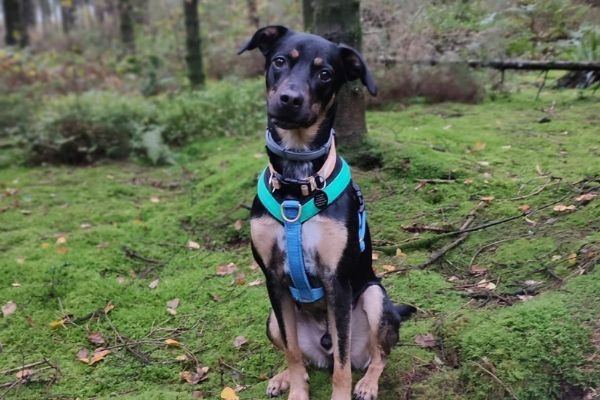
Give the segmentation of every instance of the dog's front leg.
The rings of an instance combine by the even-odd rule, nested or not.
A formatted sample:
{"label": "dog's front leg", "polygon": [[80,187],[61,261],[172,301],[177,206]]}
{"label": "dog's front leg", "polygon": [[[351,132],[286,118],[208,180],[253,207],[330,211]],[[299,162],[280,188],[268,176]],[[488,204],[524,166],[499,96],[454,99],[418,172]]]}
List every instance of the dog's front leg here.
{"label": "dog's front leg", "polygon": [[350,343],[351,343],[351,318],[352,296],[351,288],[349,282],[340,280],[338,276],[334,276],[330,281],[328,293],[328,320],[331,333],[333,348],[333,375],[332,379],[333,387],[331,400],[347,400],[351,399],[351,391],[352,383]]}

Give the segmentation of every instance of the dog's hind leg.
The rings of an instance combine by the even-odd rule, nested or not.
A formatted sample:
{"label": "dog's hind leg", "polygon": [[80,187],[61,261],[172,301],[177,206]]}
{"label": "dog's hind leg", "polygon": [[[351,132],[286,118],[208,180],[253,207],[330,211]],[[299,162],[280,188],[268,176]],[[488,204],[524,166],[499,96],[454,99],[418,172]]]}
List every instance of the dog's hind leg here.
{"label": "dog's hind leg", "polygon": [[[378,382],[381,374],[385,366],[385,358],[386,352],[381,341],[390,339],[393,341],[397,340],[397,332],[395,335],[392,328],[382,318],[384,314],[384,305],[385,295],[382,288],[376,284],[367,288],[361,296],[356,307],[355,314],[363,312],[364,314],[356,318],[365,318],[368,325],[363,333],[368,335],[368,340],[366,350],[370,359],[368,368],[362,379],[355,385],[354,396],[357,400],[373,400],[377,398],[378,392]],[[391,335],[394,337],[388,338],[382,338],[382,335]]]}

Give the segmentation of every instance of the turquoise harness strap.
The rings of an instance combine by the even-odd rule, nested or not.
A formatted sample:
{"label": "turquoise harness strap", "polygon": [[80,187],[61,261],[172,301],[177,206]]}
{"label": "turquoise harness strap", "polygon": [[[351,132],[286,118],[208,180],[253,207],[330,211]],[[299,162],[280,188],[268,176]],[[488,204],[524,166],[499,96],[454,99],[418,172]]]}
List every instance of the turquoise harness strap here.
{"label": "turquoise harness strap", "polygon": [[[332,181],[327,183],[327,186],[321,190],[327,195],[327,206],[333,203],[343,192],[351,182],[351,173],[350,168],[346,161],[340,158],[341,163],[341,169]],[[258,182],[257,194],[261,202],[271,215],[284,224],[284,220],[282,213],[281,205],[273,195],[267,186],[266,174],[270,173],[267,167],[260,176]],[[303,223],[319,213],[320,209],[316,206],[314,198],[312,198],[301,205],[300,223]]]}

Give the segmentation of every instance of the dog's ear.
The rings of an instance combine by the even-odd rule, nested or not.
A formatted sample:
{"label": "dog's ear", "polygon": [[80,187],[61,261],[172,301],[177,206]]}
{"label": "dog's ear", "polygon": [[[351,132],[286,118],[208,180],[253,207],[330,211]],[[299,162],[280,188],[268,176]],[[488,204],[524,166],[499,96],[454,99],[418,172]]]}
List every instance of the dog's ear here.
{"label": "dog's ear", "polygon": [[356,79],[360,79],[364,86],[368,89],[369,93],[373,96],[377,96],[377,87],[373,77],[368,69],[364,60],[358,51],[351,47],[344,44],[339,44],[340,52],[346,75],[347,80],[351,81]]}
{"label": "dog's ear", "polygon": [[287,27],[276,25],[264,27],[256,31],[250,40],[238,50],[238,55],[247,50],[251,50],[258,48],[266,56],[278,40],[282,37],[289,31]]}

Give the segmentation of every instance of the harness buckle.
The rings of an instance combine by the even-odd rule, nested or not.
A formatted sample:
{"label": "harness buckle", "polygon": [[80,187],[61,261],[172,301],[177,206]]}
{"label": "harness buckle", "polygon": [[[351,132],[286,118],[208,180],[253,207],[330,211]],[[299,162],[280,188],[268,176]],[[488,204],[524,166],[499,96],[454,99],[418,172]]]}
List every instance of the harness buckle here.
{"label": "harness buckle", "polygon": [[[288,223],[292,223],[296,222],[300,219],[302,212],[302,205],[298,201],[294,200],[286,200],[281,203],[280,209],[281,215],[283,220]],[[295,214],[288,214],[288,212],[294,212],[295,210]]]}

